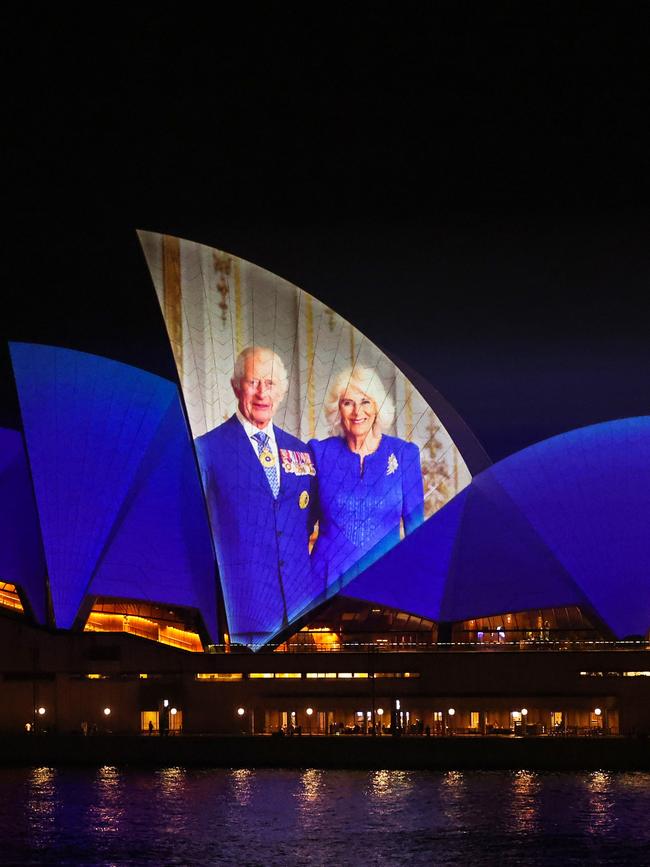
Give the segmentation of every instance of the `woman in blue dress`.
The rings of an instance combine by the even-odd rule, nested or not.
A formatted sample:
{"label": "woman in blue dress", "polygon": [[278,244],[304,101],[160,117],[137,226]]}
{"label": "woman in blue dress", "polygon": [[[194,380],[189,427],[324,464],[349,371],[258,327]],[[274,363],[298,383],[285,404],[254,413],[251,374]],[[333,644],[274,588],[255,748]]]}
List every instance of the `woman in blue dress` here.
{"label": "woman in blue dress", "polygon": [[312,554],[312,569],[327,596],[342,589],[348,582],[400,541],[402,531],[409,535],[424,519],[423,486],[418,446],[383,432],[393,423],[394,406],[375,370],[358,367],[342,371],[333,383],[326,398],[325,413],[334,435],[322,441],[310,441],[317,469],[319,508],[319,532]]}

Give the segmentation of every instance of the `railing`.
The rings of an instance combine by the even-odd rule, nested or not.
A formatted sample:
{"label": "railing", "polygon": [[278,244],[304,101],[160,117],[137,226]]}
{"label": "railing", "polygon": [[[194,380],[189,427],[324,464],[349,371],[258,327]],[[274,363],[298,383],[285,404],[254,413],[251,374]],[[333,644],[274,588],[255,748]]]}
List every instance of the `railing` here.
{"label": "railing", "polygon": [[528,640],[494,643],[470,642],[448,642],[442,643],[420,642],[385,642],[378,643],[344,642],[334,645],[303,644],[305,645],[267,645],[263,646],[249,645],[208,645],[207,653],[237,653],[255,651],[259,653],[293,654],[314,653],[335,653],[430,652],[434,653],[447,652],[479,652],[483,653],[524,652],[594,651],[611,650],[623,651],[637,650],[650,651],[650,641],[641,640]]}

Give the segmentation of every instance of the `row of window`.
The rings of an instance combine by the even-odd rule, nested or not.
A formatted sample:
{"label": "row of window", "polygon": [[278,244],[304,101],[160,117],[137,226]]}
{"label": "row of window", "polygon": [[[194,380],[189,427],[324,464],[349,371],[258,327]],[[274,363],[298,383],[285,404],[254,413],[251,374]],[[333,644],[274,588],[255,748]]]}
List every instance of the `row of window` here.
{"label": "row of window", "polygon": [[[205,673],[197,673],[194,678],[199,681],[239,681],[245,678],[252,679],[365,679],[373,676],[367,672],[333,672],[329,673],[317,672],[310,673],[294,672],[284,672],[250,673],[246,675],[242,673],[224,673],[209,672]],[[389,678],[393,679],[402,678],[416,678],[420,676],[418,672],[375,672],[373,678]]]}
{"label": "row of window", "polygon": [[[367,672],[340,672],[326,673],[322,672],[306,673],[299,672],[251,673],[208,672],[195,674],[195,680],[205,682],[223,682],[262,679],[367,679],[373,676]],[[121,681],[144,680],[148,679],[161,680],[165,676],[161,673],[154,674],[125,672],[118,674],[90,673],[81,673],[69,675],[71,680],[102,680]],[[0,676],[3,680],[14,681],[54,680],[56,676],[53,672],[29,671],[31,672],[9,672]],[[389,678],[393,679],[404,678],[420,678],[419,672],[375,672],[374,678]]]}
{"label": "row of window", "polygon": [[650,671],[581,671],[579,676],[588,677],[650,677]]}

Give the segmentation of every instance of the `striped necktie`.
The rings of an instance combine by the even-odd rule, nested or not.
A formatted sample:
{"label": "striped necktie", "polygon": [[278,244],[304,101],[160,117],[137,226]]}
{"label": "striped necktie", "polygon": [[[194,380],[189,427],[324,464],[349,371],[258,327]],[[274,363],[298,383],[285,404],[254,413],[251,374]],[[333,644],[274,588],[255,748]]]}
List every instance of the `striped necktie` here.
{"label": "striped necktie", "polygon": [[280,485],[277,463],[270,448],[268,446],[269,436],[263,432],[258,432],[252,436],[257,443],[258,456],[263,467],[274,498],[278,497]]}

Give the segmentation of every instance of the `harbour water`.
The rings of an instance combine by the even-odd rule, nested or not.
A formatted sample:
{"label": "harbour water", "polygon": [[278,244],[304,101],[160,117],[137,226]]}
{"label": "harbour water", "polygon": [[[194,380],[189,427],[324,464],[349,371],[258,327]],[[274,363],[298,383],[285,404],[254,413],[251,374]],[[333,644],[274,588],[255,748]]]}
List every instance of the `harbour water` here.
{"label": "harbour water", "polygon": [[527,771],[458,772],[202,769],[169,768],[153,770],[107,767],[95,768],[0,768],[0,864],[118,865],[440,865],[648,865],[650,861],[650,773],[547,773]]}

